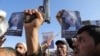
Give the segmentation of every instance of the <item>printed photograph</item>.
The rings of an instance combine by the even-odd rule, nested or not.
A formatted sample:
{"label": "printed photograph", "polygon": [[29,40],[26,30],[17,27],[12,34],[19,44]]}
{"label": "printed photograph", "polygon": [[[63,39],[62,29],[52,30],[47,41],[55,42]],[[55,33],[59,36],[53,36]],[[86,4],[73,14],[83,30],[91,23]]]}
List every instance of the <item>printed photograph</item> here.
{"label": "printed photograph", "polygon": [[90,20],[86,20],[82,21],[82,26],[89,25],[91,24]]}
{"label": "printed photograph", "polygon": [[41,44],[42,45],[46,43],[47,41],[51,40],[51,46],[50,44],[49,49],[54,48],[54,41],[53,40],[54,36],[53,32],[44,32],[43,34],[42,32],[42,37],[43,35],[42,40],[43,40]]}
{"label": "printed photograph", "polygon": [[63,13],[62,18],[62,37],[66,38],[70,38],[74,37],[75,33],[76,35],[77,30],[81,28],[82,27],[81,23],[81,19],[79,11],[69,11],[65,10]]}
{"label": "printed photograph", "polygon": [[9,28],[6,34],[6,35],[17,36],[22,36],[23,26],[23,22],[24,16],[23,12],[16,12],[12,13],[10,18],[8,22],[9,24]]}

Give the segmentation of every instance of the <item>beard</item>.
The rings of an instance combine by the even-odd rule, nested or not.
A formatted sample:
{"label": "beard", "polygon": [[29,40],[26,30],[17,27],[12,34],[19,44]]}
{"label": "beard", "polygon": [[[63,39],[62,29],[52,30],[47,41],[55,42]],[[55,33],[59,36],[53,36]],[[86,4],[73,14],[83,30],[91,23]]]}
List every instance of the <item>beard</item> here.
{"label": "beard", "polygon": [[17,51],[16,50],[17,56],[22,56],[24,55],[19,52]]}
{"label": "beard", "polygon": [[16,50],[16,52],[17,56],[27,56],[27,52],[23,53],[20,52]]}

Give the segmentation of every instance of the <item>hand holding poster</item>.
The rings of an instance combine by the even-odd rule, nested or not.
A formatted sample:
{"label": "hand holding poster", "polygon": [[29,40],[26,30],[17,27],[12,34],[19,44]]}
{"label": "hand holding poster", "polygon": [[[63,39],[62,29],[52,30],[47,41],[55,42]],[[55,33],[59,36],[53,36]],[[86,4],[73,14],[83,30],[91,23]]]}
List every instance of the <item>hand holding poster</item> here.
{"label": "hand holding poster", "polygon": [[54,40],[53,42],[54,35],[53,37],[53,32],[44,32],[46,33],[41,33],[43,34],[43,38],[42,45],[46,43],[50,46],[47,48],[54,48]]}

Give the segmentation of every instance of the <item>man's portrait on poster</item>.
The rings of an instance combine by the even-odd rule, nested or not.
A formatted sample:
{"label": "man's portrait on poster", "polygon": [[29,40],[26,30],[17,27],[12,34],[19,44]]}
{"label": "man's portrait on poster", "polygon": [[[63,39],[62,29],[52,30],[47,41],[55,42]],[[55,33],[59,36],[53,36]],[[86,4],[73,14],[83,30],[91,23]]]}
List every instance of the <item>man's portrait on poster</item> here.
{"label": "man's portrait on poster", "polygon": [[10,18],[9,23],[9,30],[21,30],[23,27],[23,17],[22,13],[13,13]]}
{"label": "man's portrait on poster", "polygon": [[77,11],[70,11],[72,12],[68,11],[64,11],[62,18],[62,20],[63,24],[62,22],[63,26],[62,29],[68,31],[77,31],[80,27],[81,29],[81,21],[79,17],[78,19]]}
{"label": "man's portrait on poster", "polygon": [[96,21],[96,25],[100,26],[100,20],[96,20],[95,23]]}

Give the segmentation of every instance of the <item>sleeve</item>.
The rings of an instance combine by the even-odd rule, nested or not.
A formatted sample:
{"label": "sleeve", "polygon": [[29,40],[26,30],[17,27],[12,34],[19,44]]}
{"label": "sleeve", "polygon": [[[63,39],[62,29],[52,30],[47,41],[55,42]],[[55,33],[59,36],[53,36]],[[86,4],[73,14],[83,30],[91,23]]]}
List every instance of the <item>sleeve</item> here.
{"label": "sleeve", "polygon": [[37,53],[34,53],[28,56],[43,56],[41,49],[41,47],[39,47],[39,49]]}

